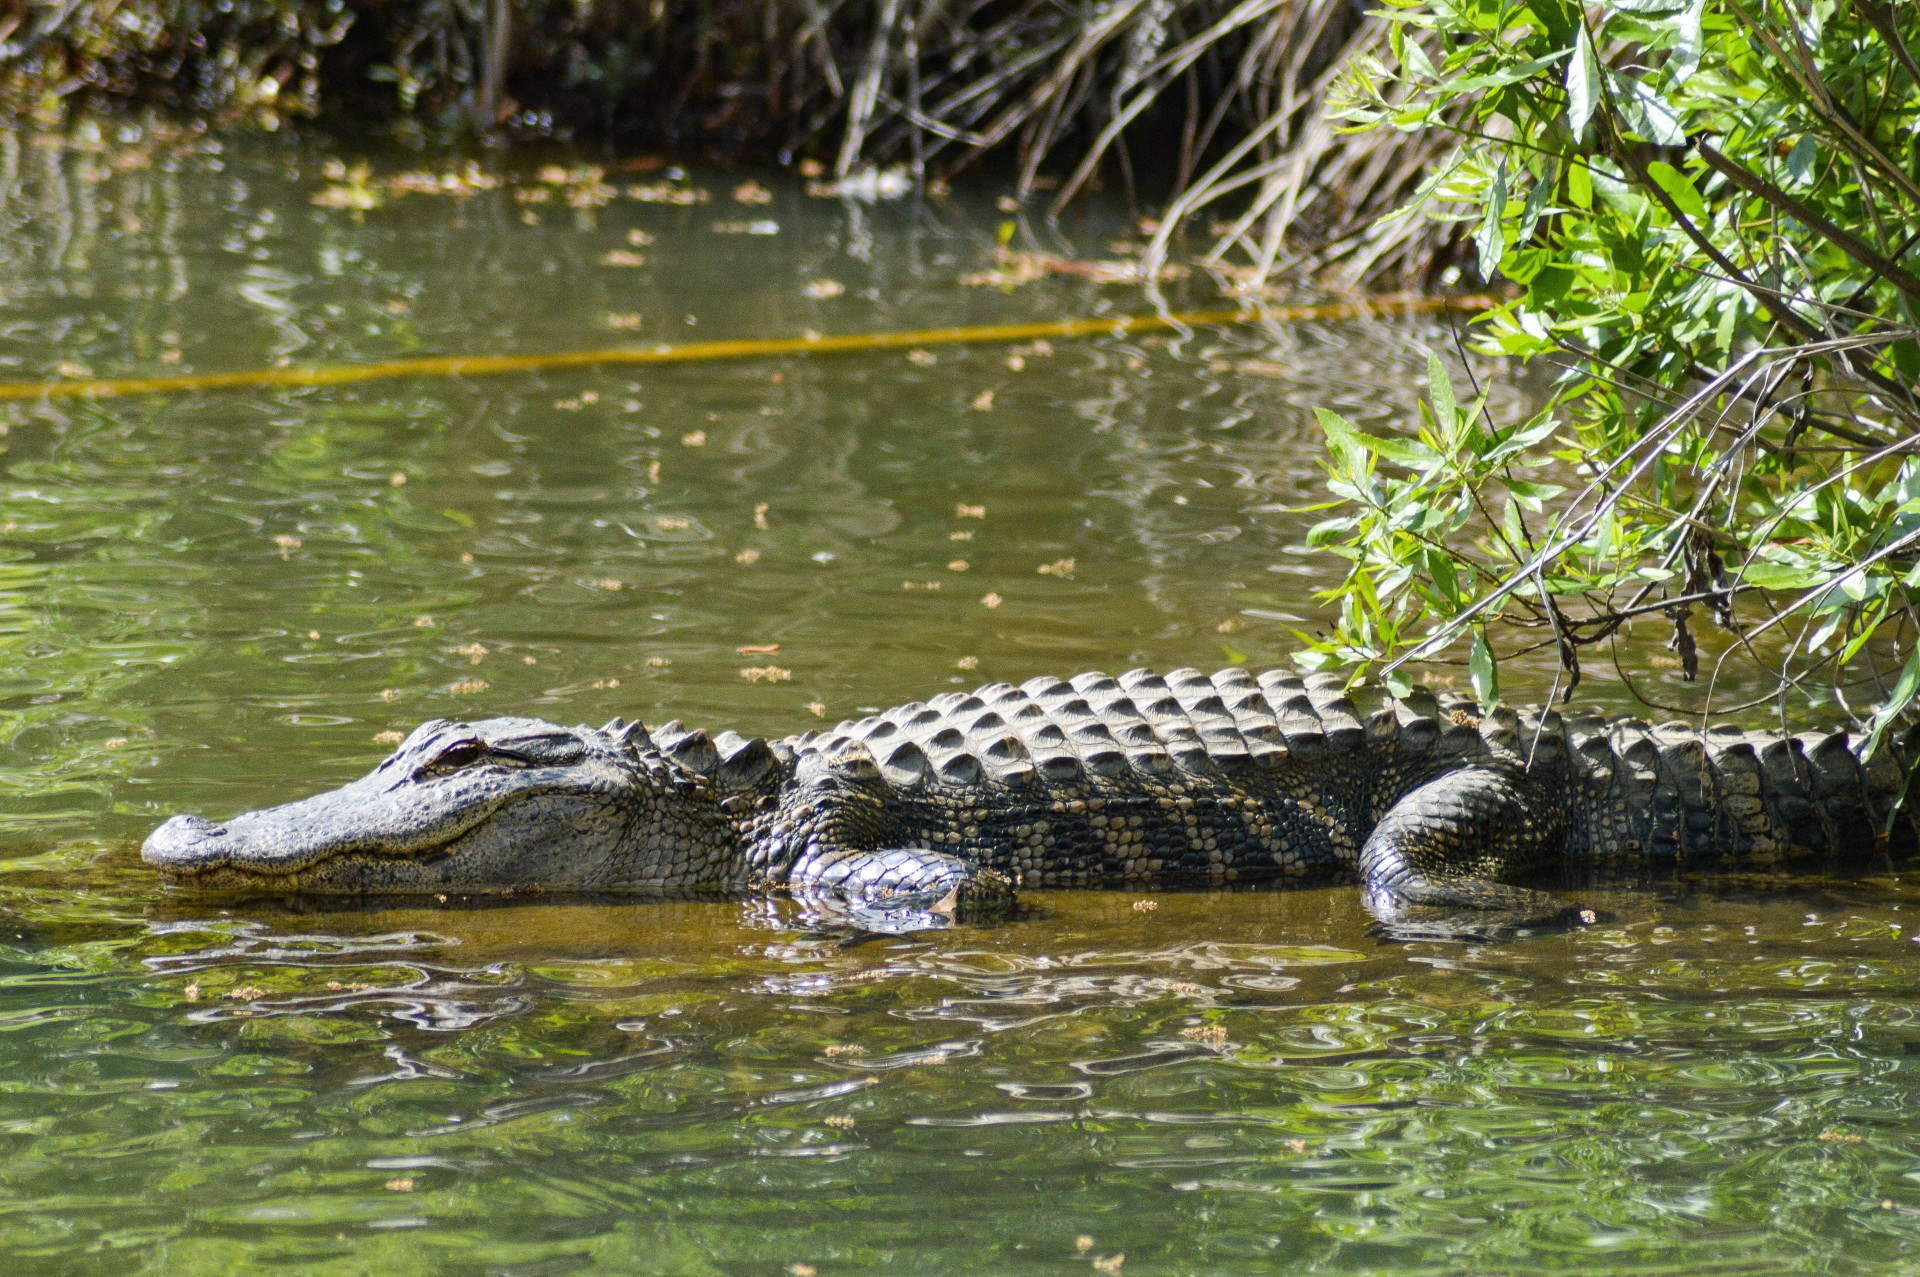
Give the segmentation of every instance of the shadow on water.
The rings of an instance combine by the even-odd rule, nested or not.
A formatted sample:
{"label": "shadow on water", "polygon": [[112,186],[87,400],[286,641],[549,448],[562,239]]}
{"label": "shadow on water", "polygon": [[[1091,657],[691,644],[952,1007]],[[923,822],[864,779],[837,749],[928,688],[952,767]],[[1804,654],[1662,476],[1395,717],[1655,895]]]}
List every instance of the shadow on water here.
{"label": "shadow on water", "polygon": [[[1302,545],[1320,478],[1312,405],[1381,429],[1409,420],[1440,326],[1414,321],[661,369],[0,407],[0,1248],[31,1272],[593,1273],[1116,1272],[1888,1272],[1920,1266],[1916,898],[1906,876],[1585,883],[1594,925],[1479,943],[1387,943],[1352,885],[1225,892],[1037,892],[1006,922],[892,937],[813,929],[786,901],[236,902],[162,890],[132,848],[166,814],[259,808],[355,777],[419,720],[524,711],[564,721],[670,718],[779,734],[964,685],[1080,669],[1267,661],[1323,620],[1330,566]],[[1004,215],[965,200],[860,207],[807,199],[787,176],[761,173],[771,204],[735,205],[736,174],[587,178],[579,157],[501,155],[498,186],[397,195],[368,210],[316,206],[328,157],[298,138],[156,150],[132,125],[96,144],[0,134],[0,376],[27,380],[722,338],[1118,314],[1138,299],[1079,279],[977,288]],[[1099,209],[1069,232],[1083,256],[1125,256],[1133,228]],[[1494,410],[1512,416],[1525,396],[1505,382]],[[406,154],[381,171],[453,168]],[[1653,683],[1678,679],[1646,643]]]}

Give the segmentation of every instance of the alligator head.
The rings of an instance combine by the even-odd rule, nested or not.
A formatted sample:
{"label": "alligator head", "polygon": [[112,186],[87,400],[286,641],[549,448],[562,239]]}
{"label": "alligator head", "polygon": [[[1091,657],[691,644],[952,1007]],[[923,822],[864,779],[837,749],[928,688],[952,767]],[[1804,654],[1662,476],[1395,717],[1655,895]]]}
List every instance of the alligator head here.
{"label": "alligator head", "polygon": [[702,861],[718,864],[724,826],[711,790],[700,777],[661,753],[644,729],[615,720],[599,731],[510,716],[472,723],[426,722],[368,775],[330,792],[218,823],[180,814],[154,830],[143,845],[143,860],[177,883],[201,888],[367,894],[461,891],[588,890],[697,886]]}

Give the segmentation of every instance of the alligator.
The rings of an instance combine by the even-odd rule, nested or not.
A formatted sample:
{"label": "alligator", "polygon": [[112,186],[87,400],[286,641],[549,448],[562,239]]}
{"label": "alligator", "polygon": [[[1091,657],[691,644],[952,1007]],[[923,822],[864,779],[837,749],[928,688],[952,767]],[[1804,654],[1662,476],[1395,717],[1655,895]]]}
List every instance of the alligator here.
{"label": "alligator", "polygon": [[1487,711],[1449,691],[1420,688],[1363,712],[1333,675],[1231,668],[1210,676],[1193,669],[997,683],[777,741],[616,719],[597,730],[517,717],[423,723],[373,772],[334,791],[221,822],[178,814],[145,840],[143,859],[175,883],[203,889],[363,895],[405,893],[781,891],[876,930],[938,925],[1005,912],[1019,888],[1357,879],[1377,917],[1476,911],[1537,922],[1578,912],[1568,899],[1517,882],[1555,864],[1677,861],[1691,868],[1773,872],[1799,857],[1909,853],[1917,831],[1901,800],[1920,751],[1920,726],[1866,755],[1857,738],[1685,727],[1499,706]]}

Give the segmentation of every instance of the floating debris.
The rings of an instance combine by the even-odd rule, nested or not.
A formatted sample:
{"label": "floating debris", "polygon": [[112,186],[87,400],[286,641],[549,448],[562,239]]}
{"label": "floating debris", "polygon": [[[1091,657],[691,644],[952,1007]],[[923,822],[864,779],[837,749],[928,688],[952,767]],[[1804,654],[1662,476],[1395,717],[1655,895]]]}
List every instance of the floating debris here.
{"label": "floating debris", "polygon": [[977,411],[991,411],[994,405],[995,392],[990,389],[981,393],[971,401],[971,407]]}
{"label": "floating debris", "polygon": [[1075,569],[1075,560],[1071,558],[1062,558],[1048,564],[1041,565],[1036,569],[1038,574],[1045,575],[1051,575],[1061,579],[1065,579],[1071,576]]}
{"label": "floating debris", "polygon": [[393,1192],[407,1193],[415,1190],[417,1180],[411,1177],[405,1177],[386,1181],[384,1186],[386,1190]]}
{"label": "floating debris", "polygon": [[973,531],[969,530],[959,530],[948,533],[949,540],[959,542],[970,541],[974,535]]}
{"label": "floating debris", "polygon": [[608,690],[617,689],[620,685],[620,681],[617,677],[607,679],[597,680],[592,684],[592,688],[596,690]]}
{"label": "floating debris", "polygon": [[327,176],[334,179],[335,184],[328,185],[311,197],[311,203],[319,207],[341,209],[363,212],[379,207],[383,197],[367,184],[372,172],[366,164],[359,164],[347,169],[335,163],[328,166]]}
{"label": "floating debris", "polygon": [[643,327],[643,315],[636,313],[609,313],[606,319],[607,326],[612,329],[626,331],[637,331]]}
{"label": "floating debris", "polygon": [[766,516],[770,509],[770,503],[760,502],[755,505],[753,511],[753,521],[756,528],[765,531],[768,527]]}
{"label": "floating debris", "polygon": [[759,560],[761,556],[759,551],[754,549],[745,549],[735,554],[733,558],[736,563],[743,565],[751,565]]}
{"label": "floating debris", "polygon": [[1181,1031],[1182,1037],[1209,1045],[1223,1045],[1229,1040],[1225,1027],[1215,1024],[1193,1026]]}
{"label": "floating debris", "polygon": [[371,738],[374,743],[386,745],[397,745],[403,742],[405,738],[402,732],[391,730],[379,732]]}
{"label": "floating debris", "polygon": [[623,586],[620,580],[609,578],[588,581],[586,584],[591,588],[614,592],[621,590]]}
{"label": "floating debris", "polygon": [[477,641],[461,647],[449,649],[452,654],[464,656],[468,658],[471,664],[477,665],[488,654],[488,650]]}
{"label": "floating debris", "polygon": [[825,704],[817,701],[808,703],[804,708],[817,717],[824,717],[827,708]]}
{"label": "floating debris", "polygon": [[922,367],[930,367],[938,364],[938,357],[934,352],[923,349],[915,349],[908,352],[906,359],[912,364]]}
{"label": "floating debris", "polygon": [[704,189],[692,187],[671,181],[665,181],[659,183],[628,186],[625,192],[626,198],[640,202],[685,206],[710,202],[710,193]]}
{"label": "floating debris", "polygon": [[978,657],[970,655],[963,657],[956,661],[955,668],[964,671],[971,671],[977,669],[979,664]]}
{"label": "floating debris", "polygon": [[1131,908],[1137,912],[1149,912],[1156,911],[1159,907],[1156,901],[1149,899],[1144,899],[1133,901]]}
{"label": "floating debris", "polygon": [[448,691],[456,695],[474,695],[485,690],[490,686],[487,681],[480,679],[472,679],[450,684]]}
{"label": "floating debris", "polygon": [[1125,1253],[1121,1252],[1107,1257],[1096,1257],[1090,1261],[1093,1268],[1101,1273],[1114,1274],[1119,1273],[1125,1260]]}
{"label": "floating debris", "polygon": [[391,486],[396,488],[404,486],[408,481],[407,475],[401,472],[396,472],[390,475],[388,482]]}
{"label": "floating debris", "polygon": [[792,676],[791,671],[775,666],[769,665],[762,667],[749,667],[740,669],[740,676],[752,683],[789,681]]}
{"label": "floating debris", "polygon": [[735,220],[717,222],[712,225],[713,233],[770,236],[779,234],[779,226],[776,221],[765,219],[747,221]]}
{"label": "floating debris", "polygon": [[608,252],[599,259],[602,266],[634,268],[646,266],[647,260],[645,255],[625,250],[616,249]]}
{"label": "floating debris", "polygon": [[835,280],[822,278],[811,281],[803,287],[803,293],[810,298],[822,300],[842,295],[845,291],[844,285]]}
{"label": "floating debris", "polygon": [[737,655],[766,655],[777,653],[781,647],[779,643],[760,645],[744,645],[737,648]]}
{"label": "floating debris", "polygon": [[828,1057],[846,1055],[861,1055],[866,1053],[866,1049],[863,1045],[856,1043],[847,1043],[845,1044],[831,1044],[826,1047],[824,1052]]}
{"label": "floating debris", "polygon": [[956,506],[956,517],[982,519],[986,518],[986,507],[982,505],[968,505],[963,503]]}
{"label": "floating debris", "polygon": [[655,237],[642,229],[634,228],[627,231],[625,237],[627,243],[634,247],[645,247],[655,243]]}
{"label": "floating debris", "polygon": [[904,590],[920,590],[937,591],[942,588],[942,583],[938,581],[919,582],[905,581],[901,584]]}
{"label": "floating debris", "polygon": [[652,656],[647,658],[645,664],[650,667],[667,667],[671,665],[670,659],[663,656]]}
{"label": "floating debris", "polygon": [[830,1115],[822,1119],[824,1124],[837,1129],[846,1130],[852,1130],[856,1123],[854,1118],[849,1115]]}
{"label": "floating debris", "polygon": [[700,447],[705,445],[707,441],[707,433],[703,430],[697,430],[683,435],[680,441],[683,446],[690,447]]}
{"label": "floating debris", "polygon": [[998,608],[1002,604],[1003,600],[1001,596],[996,593],[987,593],[980,601],[984,606],[990,609]]}
{"label": "floating debris", "polygon": [[956,559],[951,561],[946,565],[948,570],[954,572],[964,572],[969,570],[970,566],[969,561],[962,559]]}
{"label": "floating debris", "polygon": [[752,179],[749,179],[732,190],[732,198],[736,203],[755,205],[763,205],[771,203],[774,197],[772,192]]}
{"label": "floating debris", "polygon": [[299,537],[284,534],[273,537],[273,542],[278,547],[283,560],[291,560],[291,551],[301,547],[302,541]]}
{"label": "floating debris", "polygon": [[905,166],[894,166],[886,169],[868,168],[834,182],[809,181],[806,190],[808,195],[817,198],[844,198],[868,202],[897,199],[913,190],[913,183]]}
{"label": "floating debris", "polygon": [[[1053,254],[1018,252],[1000,249],[996,254],[995,268],[960,276],[958,283],[968,287],[995,287],[1009,290],[1052,276],[1076,278],[1099,284],[1139,284],[1148,282],[1144,265],[1140,262],[1120,260],[1083,260],[1063,258]],[[1167,264],[1155,271],[1152,277],[1156,282],[1185,278],[1190,272],[1186,266]]]}
{"label": "floating debris", "polygon": [[257,986],[249,985],[229,990],[223,995],[227,999],[250,1003],[267,995],[267,991]]}

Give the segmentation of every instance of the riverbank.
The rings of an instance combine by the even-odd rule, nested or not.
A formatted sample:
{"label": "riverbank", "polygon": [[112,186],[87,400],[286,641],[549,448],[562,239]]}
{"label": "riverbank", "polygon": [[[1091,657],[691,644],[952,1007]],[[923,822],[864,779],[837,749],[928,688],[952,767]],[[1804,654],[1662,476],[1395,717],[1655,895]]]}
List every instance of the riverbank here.
{"label": "riverbank", "polygon": [[901,181],[937,190],[988,165],[1011,206],[1055,216],[1103,186],[1167,227],[1147,245],[1147,261],[1164,262],[1174,234],[1198,229],[1212,242],[1205,259],[1256,287],[1276,277],[1312,278],[1340,287],[1429,285],[1456,260],[1460,240],[1450,227],[1420,219],[1389,219],[1451,143],[1385,129],[1365,136],[1335,133],[1325,111],[1354,60],[1384,48],[1384,27],[1351,0],[1279,0],[1260,6],[1217,0],[1123,0],[1090,12],[1039,3],[949,9],[930,0],[771,0],[766,5],[486,0],[469,6],[416,1],[360,10],[336,0],[241,0],[217,6],[154,0],[84,0],[58,10],[32,11],[0,43],[0,101],[41,128],[66,128],[83,116],[148,112],[217,129],[277,129],[309,119],[341,135],[389,137],[416,147],[535,138],[665,147],[708,161],[746,158],[817,167],[829,181]]}

